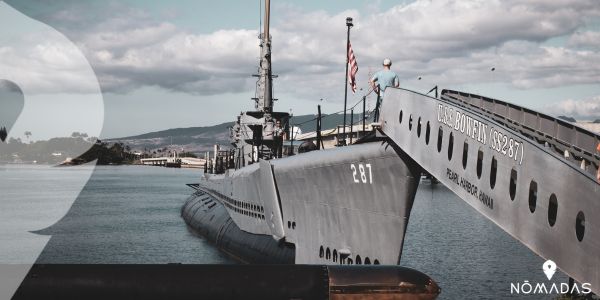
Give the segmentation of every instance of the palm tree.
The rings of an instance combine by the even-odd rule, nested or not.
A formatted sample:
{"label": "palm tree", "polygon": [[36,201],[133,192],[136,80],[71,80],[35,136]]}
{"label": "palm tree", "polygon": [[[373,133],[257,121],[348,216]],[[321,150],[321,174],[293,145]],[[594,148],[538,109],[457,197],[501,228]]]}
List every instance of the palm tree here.
{"label": "palm tree", "polygon": [[29,140],[32,134],[30,131],[25,131],[24,134],[26,137],[29,142]]}

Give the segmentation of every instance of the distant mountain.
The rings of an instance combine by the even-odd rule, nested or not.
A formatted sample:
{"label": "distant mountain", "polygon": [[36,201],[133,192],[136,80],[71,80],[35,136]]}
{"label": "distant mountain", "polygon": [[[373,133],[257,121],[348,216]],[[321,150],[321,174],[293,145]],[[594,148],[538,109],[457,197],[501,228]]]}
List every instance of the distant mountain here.
{"label": "distant mountain", "polygon": [[[171,149],[179,151],[183,148],[187,152],[191,152],[199,154],[212,150],[215,144],[229,146],[229,128],[233,125],[233,121],[212,126],[201,127],[179,128],[165,130],[147,133],[139,135],[105,140],[112,142],[121,142],[128,146],[134,151],[148,152],[150,153],[155,152],[159,153]],[[316,131],[316,115],[303,115],[291,117],[290,124],[301,128],[302,132]],[[322,129],[329,129],[343,123],[343,114],[322,115]],[[355,114],[353,120],[356,124],[359,120],[361,115]],[[350,124],[351,116],[347,115],[347,124]]]}
{"label": "distant mountain", "polygon": [[177,128],[159,131],[147,133],[139,135],[120,138],[114,140],[146,139],[160,138],[167,137],[177,137],[186,136],[188,137],[208,134],[209,135],[225,131],[226,130],[233,125],[233,122],[222,123],[222,124],[204,127]]}
{"label": "distant mountain", "polygon": [[229,144],[229,135],[228,128],[232,126],[234,122],[229,122],[211,126],[201,127],[179,128],[171,129],[132,136],[107,140],[111,142],[121,142],[129,146],[133,151],[148,152],[162,152],[169,149],[181,151],[181,147],[186,151],[196,153],[200,153],[211,150],[214,144],[226,145]]}
{"label": "distant mountain", "polygon": [[[316,130],[316,115],[303,115],[301,116],[296,116],[292,117],[290,123],[301,128],[302,132],[310,132]],[[322,122],[321,126],[323,130],[334,128],[338,125],[342,125],[344,120],[344,114],[331,114],[329,115],[322,115]],[[355,114],[352,120],[355,124],[360,121],[361,115],[359,114]],[[346,124],[350,124],[351,119],[351,115],[349,113],[346,117]],[[369,123],[369,121],[366,122]]]}
{"label": "distant mountain", "polygon": [[572,117],[563,116],[559,116],[556,118],[560,119],[570,122],[574,123],[577,122],[576,119],[575,119]]}

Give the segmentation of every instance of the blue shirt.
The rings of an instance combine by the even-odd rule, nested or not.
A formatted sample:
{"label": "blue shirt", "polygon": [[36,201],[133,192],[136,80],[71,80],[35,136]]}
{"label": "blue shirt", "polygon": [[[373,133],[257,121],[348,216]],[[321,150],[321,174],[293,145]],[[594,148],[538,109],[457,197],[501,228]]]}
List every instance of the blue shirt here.
{"label": "blue shirt", "polygon": [[394,71],[384,69],[377,72],[373,75],[372,79],[375,83],[375,85],[379,85],[380,89],[380,96],[383,97],[383,93],[388,86],[395,87],[397,83],[398,84],[399,84],[399,80],[397,75]]}

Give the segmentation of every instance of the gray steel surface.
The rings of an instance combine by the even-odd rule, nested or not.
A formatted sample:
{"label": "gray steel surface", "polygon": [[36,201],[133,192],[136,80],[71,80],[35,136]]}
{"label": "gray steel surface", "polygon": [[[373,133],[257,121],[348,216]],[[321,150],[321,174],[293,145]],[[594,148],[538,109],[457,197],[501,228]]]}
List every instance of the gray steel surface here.
{"label": "gray steel surface", "polygon": [[[396,151],[393,146],[383,141],[357,145],[307,153],[253,165],[237,170],[229,170],[221,175],[207,174],[200,183],[200,188],[223,203],[233,221],[241,230],[258,235],[270,235],[295,245],[295,263],[344,264],[365,263],[399,264],[405,230],[420,176],[420,168],[400,151]],[[273,234],[272,227],[280,221],[283,226],[283,237]],[[281,221],[276,215],[277,210],[281,212]],[[275,187],[275,196],[271,187]]]}
{"label": "gray steel surface", "polygon": [[600,218],[600,186],[590,174],[571,163],[553,149],[541,146],[538,141],[512,129],[478,112],[450,101],[437,99],[403,89],[387,89],[382,109],[382,131],[419,164],[474,208],[542,257],[553,260],[562,271],[582,283],[591,283],[593,292],[600,292]]}
{"label": "gray steel surface", "polygon": [[534,140],[541,144],[547,144],[563,157],[566,151],[569,155],[568,161],[585,170],[594,177],[599,166],[600,154],[595,150],[600,141],[600,136],[575,124],[535,111],[499,100],[451,90],[443,90],[441,98],[476,111]]}
{"label": "gray steel surface", "polygon": [[248,263],[271,264],[289,264],[294,263],[295,254],[293,246],[285,243],[279,243],[270,236],[266,235],[260,235],[249,233],[240,229],[232,220],[222,204],[209,195],[201,191],[198,191],[190,196],[182,208],[181,213],[182,217],[191,230],[203,236],[221,250],[233,258],[239,261]]}

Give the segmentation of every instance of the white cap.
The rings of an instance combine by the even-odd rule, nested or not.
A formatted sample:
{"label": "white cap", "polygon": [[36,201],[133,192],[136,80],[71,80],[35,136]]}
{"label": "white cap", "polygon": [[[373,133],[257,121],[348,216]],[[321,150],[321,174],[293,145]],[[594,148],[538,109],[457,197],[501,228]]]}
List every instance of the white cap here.
{"label": "white cap", "polygon": [[385,58],[383,61],[383,65],[386,66],[390,66],[392,65],[392,61],[388,58]]}

